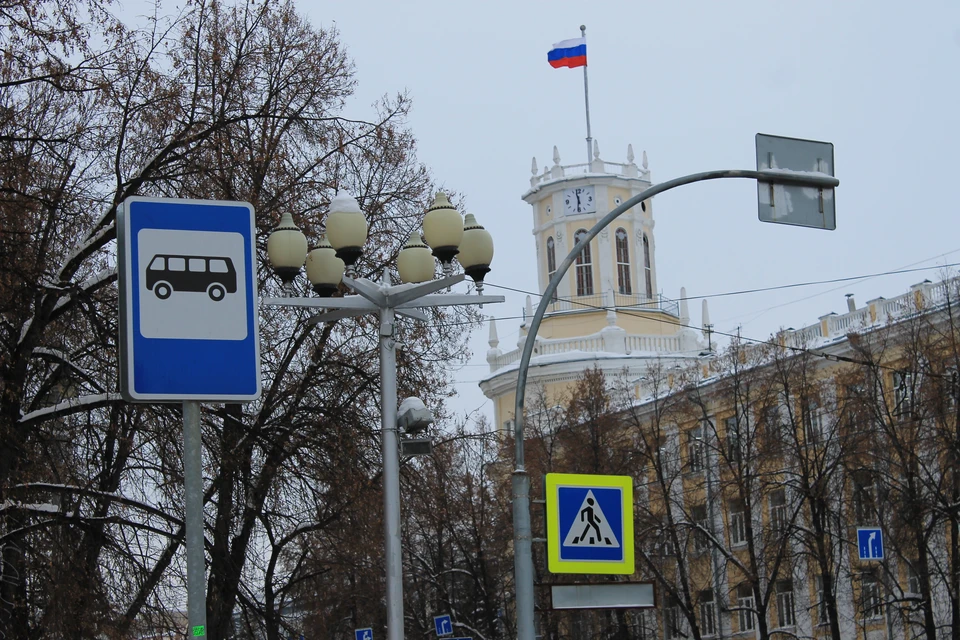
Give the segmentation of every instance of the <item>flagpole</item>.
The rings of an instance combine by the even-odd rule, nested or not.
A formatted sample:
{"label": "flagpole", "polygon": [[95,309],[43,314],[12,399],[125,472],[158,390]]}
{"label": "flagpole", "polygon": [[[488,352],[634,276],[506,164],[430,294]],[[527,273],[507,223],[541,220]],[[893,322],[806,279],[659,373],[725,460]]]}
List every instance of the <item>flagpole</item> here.
{"label": "flagpole", "polygon": [[[586,139],[587,149],[587,160],[588,166],[592,159],[592,142],[590,120],[588,83],[587,68],[587,63],[583,65],[584,84],[585,107],[586,113],[586,123],[587,135]],[[585,42],[585,33],[586,29],[585,25],[581,25],[580,28],[582,37]]]}

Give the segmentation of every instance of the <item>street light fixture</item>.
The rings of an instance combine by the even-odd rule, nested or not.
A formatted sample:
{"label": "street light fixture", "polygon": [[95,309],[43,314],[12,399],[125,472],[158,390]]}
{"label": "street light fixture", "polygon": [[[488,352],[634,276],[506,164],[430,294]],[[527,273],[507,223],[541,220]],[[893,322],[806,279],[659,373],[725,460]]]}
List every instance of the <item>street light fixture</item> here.
{"label": "street light fixture", "polygon": [[274,270],[283,283],[284,289],[289,296],[293,293],[292,284],[302,268],[307,257],[307,242],[304,235],[293,221],[291,214],[287,212],[282,215],[280,223],[268,237],[267,246],[268,257]]}
{"label": "street light fixture", "polygon": [[345,267],[343,260],[336,256],[335,251],[324,233],[320,238],[317,249],[311,250],[306,259],[306,271],[308,279],[311,283],[315,292],[322,297],[330,297],[337,291],[344,275]]}
{"label": "street light fixture", "polygon": [[[381,284],[355,275],[355,266],[367,237],[367,223],[356,199],[340,193],[331,201],[326,223],[326,243],[322,236],[318,248],[306,255],[306,241],[289,214],[284,214],[280,224],[268,239],[268,258],[284,284],[285,298],[264,298],[263,305],[304,307],[327,310],[307,320],[310,325],[373,313],[379,315],[379,323],[386,585],[387,640],[403,640],[402,556],[400,542],[399,445],[397,412],[396,314],[423,321],[429,319],[421,308],[504,302],[504,296],[480,296],[483,280],[493,256],[493,243],[489,233],[478,224],[472,215],[467,216],[467,233],[461,216],[442,192],[437,194],[424,220],[425,244],[418,231],[412,233],[398,256],[397,264],[401,285],[391,285],[388,269],[384,269]],[[307,275],[318,297],[292,297],[293,283],[306,260]],[[435,293],[464,280],[467,274],[476,282],[477,295]],[[436,269],[429,247],[442,264],[444,278],[434,279]],[[333,297],[341,282],[358,295]],[[453,275],[453,258],[458,254],[465,273]]]}
{"label": "street light fixture", "polygon": [[460,246],[459,261],[464,268],[464,272],[474,280],[478,294],[482,293],[484,276],[489,272],[494,252],[492,237],[476,220],[473,214],[467,213],[464,222],[464,232],[463,241]]}
{"label": "street light fixture", "polygon": [[452,260],[459,252],[459,247],[464,235],[464,222],[462,217],[449,201],[445,193],[438,192],[423,221],[424,237],[428,245],[433,248],[433,254],[441,263],[444,275],[448,277],[452,272]]}
{"label": "street light fixture", "polygon": [[330,243],[336,254],[344,263],[347,275],[351,277],[355,275],[355,264],[362,254],[362,247],[366,240],[368,228],[366,220],[356,200],[348,195],[338,193],[331,202],[327,219],[327,233]]}

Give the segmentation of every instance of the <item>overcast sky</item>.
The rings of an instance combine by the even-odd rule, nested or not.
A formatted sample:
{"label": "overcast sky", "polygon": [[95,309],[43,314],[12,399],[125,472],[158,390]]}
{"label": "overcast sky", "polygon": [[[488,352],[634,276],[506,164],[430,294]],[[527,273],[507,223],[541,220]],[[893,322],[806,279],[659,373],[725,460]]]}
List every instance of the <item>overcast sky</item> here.
{"label": "overcast sky", "polygon": [[[529,187],[531,157],[544,167],[557,144],[564,164],[584,162],[586,152],[582,69],[551,69],[545,58],[551,43],[579,36],[579,24],[587,25],[592,132],[606,161],[625,162],[627,143],[647,152],[654,183],[702,170],[755,167],[754,135],[760,132],[834,142],[837,178],[837,231],[831,232],[759,223],[754,182],[732,180],[687,186],[657,197],[655,209],[658,281],[662,294],[677,299],[681,285],[693,296],[960,262],[957,202],[960,93],[960,2],[822,1],[786,2],[531,2],[410,0],[403,2],[302,3],[303,10],[320,26],[336,25],[358,69],[358,106],[369,104],[381,93],[408,90],[415,101],[410,124],[420,142],[420,156],[441,184],[463,193],[467,206],[493,234],[497,252],[488,282],[537,292],[530,207],[519,198]],[[854,293],[859,306],[876,296],[894,297],[925,278],[938,279],[936,270],[845,283],[710,299],[711,317],[717,329],[763,339],[779,328],[807,326],[829,311],[846,312],[844,293]],[[479,407],[492,416],[475,382],[486,374],[486,329],[474,336],[472,364],[457,372],[460,411]],[[519,316],[524,296],[507,292],[507,302],[483,310],[498,317]],[[503,350],[516,345],[518,319],[497,322]],[[690,303],[693,322],[700,322],[700,302]]]}
{"label": "overcast sky", "polygon": [[[592,132],[606,161],[625,162],[627,143],[647,152],[654,183],[703,170],[755,167],[754,136],[759,132],[834,142],[837,178],[837,231],[831,232],[759,223],[754,182],[733,180],[690,185],[657,197],[655,206],[658,284],[665,296],[678,299],[681,285],[693,296],[960,262],[956,203],[960,51],[960,3],[812,0],[800,2],[624,1],[481,2],[356,0],[299,4],[317,26],[336,27],[355,62],[359,87],[349,115],[362,115],[379,95],[408,90],[415,103],[409,123],[419,141],[419,155],[442,185],[463,194],[468,209],[493,233],[497,253],[487,282],[537,292],[530,207],[519,196],[528,189],[532,156],[543,170],[557,144],[564,164],[583,163],[586,155],[582,69],[551,69],[545,58],[551,43],[580,36],[579,24],[587,25]],[[877,296],[894,297],[925,278],[938,279],[936,270],[845,283],[710,299],[711,318],[717,329],[763,339],[781,327],[804,327],[830,311],[845,312],[844,293],[854,293],[859,306]],[[473,337],[473,362],[456,373],[459,410],[493,413],[476,384],[487,372],[485,328]],[[499,318],[519,316],[525,296],[490,288],[488,293],[506,293],[508,302],[483,309]],[[498,321],[502,350],[516,345],[518,319]],[[691,302],[692,322],[700,323],[700,303]]]}

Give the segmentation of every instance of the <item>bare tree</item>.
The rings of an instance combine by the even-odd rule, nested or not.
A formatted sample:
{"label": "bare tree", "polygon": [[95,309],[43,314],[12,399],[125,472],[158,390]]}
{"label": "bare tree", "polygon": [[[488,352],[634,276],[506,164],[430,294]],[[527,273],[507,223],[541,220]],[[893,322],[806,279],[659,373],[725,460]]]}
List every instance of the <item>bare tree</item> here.
{"label": "bare tree", "polygon": [[[403,121],[410,101],[404,96],[382,100],[368,121],[343,116],[344,101],[353,89],[353,71],[335,31],[314,29],[287,3],[223,5],[205,0],[191,1],[174,21],[152,20],[143,31],[125,28],[94,2],[12,2],[0,11],[7,27],[0,81],[0,173],[0,306],[3,344],[0,360],[5,384],[0,401],[0,542],[2,553],[0,632],[11,637],[125,635],[135,626],[177,624],[168,614],[182,602],[182,475],[178,412],[173,407],[124,405],[117,394],[115,220],[117,205],[131,194],[250,200],[255,206],[261,242],[283,211],[293,211],[310,234],[321,228],[326,204],[338,188],[354,192],[367,213],[375,248],[359,266],[365,275],[379,271],[418,222],[433,187]],[[378,472],[376,334],[366,319],[308,328],[301,317],[263,311],[264,397],[252,406],[209,407],[204,416],[210,560],[208,634],[225,638],[238,618],[249,628],[275,638],[291,629],[294,593],[312,542],[365,501]],[[400,381],[442,412],[447,363],[466,356],[459,346],[472,314],[437,311],[431,323],[399,328],[411,348],[401,358]],[[269,292],[274,286],[263,269],[259,287]]]}

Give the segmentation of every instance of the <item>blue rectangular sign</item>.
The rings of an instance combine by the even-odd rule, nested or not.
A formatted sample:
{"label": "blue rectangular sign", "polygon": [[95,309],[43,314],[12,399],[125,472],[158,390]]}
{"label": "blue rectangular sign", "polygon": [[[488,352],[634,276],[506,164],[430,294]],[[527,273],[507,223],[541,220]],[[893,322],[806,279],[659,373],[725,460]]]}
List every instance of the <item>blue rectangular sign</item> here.
{"label": "blue rectangular sign", "polygon": [[623,521],[623,490],[619,487],[595,487],[561,486],[557,488],[557,496],[561,560],[607,561],[622,562],[624,558]]}
{"label": "blue rectangular sign", "polygon": [[373,635],[372,628],[363,628],[359,629],[355,629],[355,640],[373,640]]}
{"label": "blue rectangular sign", "polygon": [[884,559],[884,550],[882,529],[878,528],[857,528],[859,560],[880,560]]}
{"label": "blue rectangular sign", "polygon": [[440,637],[452,635],[453,632],[451,615],[447,614],[434,617],[436,635]]}
{"label": "blue rectangular sign", "polygon": [[133,197],[126,199],[118,216],[118,230],[121,332],[121,390],[126,400],[145,402],[194,400],[199,401],[248,401],[258,399],[261,389],[257,305],[254,210],[250,203]]}

